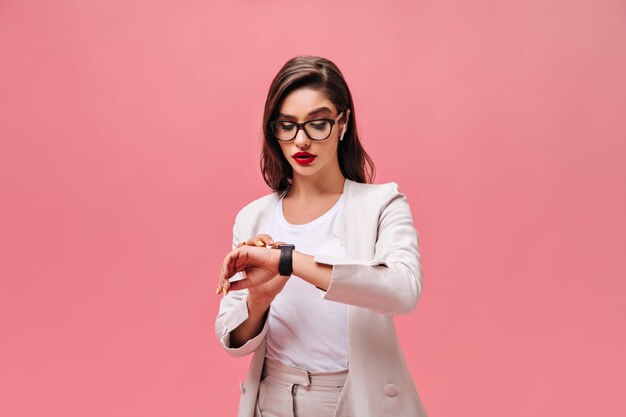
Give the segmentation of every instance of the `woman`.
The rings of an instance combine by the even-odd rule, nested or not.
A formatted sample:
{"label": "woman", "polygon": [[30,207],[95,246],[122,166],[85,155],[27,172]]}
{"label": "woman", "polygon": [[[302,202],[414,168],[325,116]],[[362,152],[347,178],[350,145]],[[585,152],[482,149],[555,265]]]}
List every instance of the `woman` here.
{"label": "woman", "polygon": [[392,316],[412,312],[421,293],[422,275],[418,239],[407,200],[396,183],[372,184],[366,181],[366,166],[370,170],[367,180],[371,181],[374,166],[362,147],[357,134],[354,107],[349,89],[339,69],[330,61],[321,57],[299,56],[288,61],[274,78],[269,90],[263,119],[264,137],[261,166],[265,181],[273,192],[251,202],[238,212],[233,229],[233,249],[223,260],[217,292],[224,294],[216,321],[216,335],[227,352],[236,357],[254,353],[245,384],[240,383],[239,417],[426,416],[397,339]]}

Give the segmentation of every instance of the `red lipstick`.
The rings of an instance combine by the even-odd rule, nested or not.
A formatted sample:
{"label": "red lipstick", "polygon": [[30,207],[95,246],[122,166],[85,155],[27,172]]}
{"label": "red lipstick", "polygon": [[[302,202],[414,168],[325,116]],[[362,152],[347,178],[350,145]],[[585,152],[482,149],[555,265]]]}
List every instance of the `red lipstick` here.
{"label": "red lipstick", "polygon": [[313,162],[313,161],[316,157],[317,156],[307,152],[298,152],[291,156],[301,165],[307,165]]}

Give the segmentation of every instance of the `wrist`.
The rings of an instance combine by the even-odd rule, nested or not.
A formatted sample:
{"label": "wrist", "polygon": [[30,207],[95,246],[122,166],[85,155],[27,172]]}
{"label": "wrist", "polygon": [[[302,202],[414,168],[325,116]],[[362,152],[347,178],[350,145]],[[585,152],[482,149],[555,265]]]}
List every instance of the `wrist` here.
{"label": "wrist", "polygon": [[291,244],[281,244],[277,246],[280,250],[280,254],[278,268],[277,267],[279,276],[284,276],[288,277],[292,275],[293,271],[293,253],[295,249],[295,245]]}

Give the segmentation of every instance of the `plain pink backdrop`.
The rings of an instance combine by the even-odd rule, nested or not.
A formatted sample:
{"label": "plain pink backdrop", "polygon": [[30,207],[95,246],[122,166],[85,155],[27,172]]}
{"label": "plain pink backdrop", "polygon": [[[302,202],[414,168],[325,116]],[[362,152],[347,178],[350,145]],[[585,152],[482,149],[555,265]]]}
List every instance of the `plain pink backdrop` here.
{"label": "plain pink backdrop", "polygon": [[271,1],[0,1],[0,416],[23,416],[235,416],[239,392],[250,358],[231,359],[220,347],[213,333],[219,298],[214,293],[221,260],[229,250],[235,212],[253,199],[270,192],[258,169],[259,135],[264,99],[272,78],[285,61],[298,53],[327,56],[341,68],[351,88],[363,144],[377,164],[376,183],[395,181],[408,196],[420,238],[425,289],[414,313],[395,318],[410,368],[427,411],[431,417],[626,416],[625,256],[626,214],[626,11],[623,1],[600,0],[307,2]]}

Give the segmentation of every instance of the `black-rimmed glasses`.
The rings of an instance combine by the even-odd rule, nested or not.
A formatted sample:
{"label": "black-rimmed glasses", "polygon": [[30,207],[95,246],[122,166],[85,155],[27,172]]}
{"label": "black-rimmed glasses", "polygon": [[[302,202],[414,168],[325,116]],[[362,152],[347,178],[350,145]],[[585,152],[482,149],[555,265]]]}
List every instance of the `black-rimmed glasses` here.
{"label": "black-rimmed glasses", "polygon": [[315,141],[321,141],[327,139],[331,133],[334,125],[343,114],[342,111],[335,119],[325,118],[311,120],[301,123],[294,122],[292,121],[280,120],[271,121],[269,124],[272,132],[278,141],[287,142],[294,140],[299,130],[303,129],[308,138]]}

